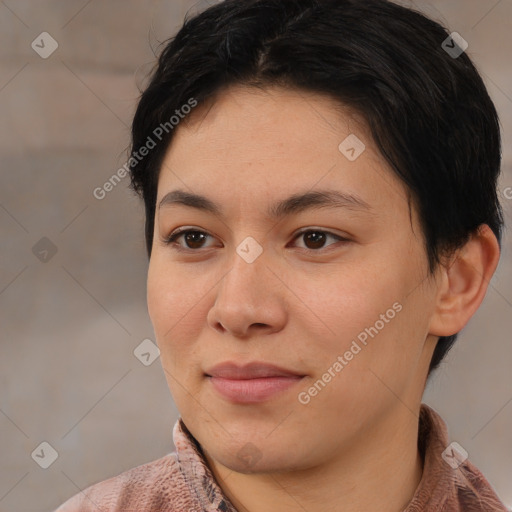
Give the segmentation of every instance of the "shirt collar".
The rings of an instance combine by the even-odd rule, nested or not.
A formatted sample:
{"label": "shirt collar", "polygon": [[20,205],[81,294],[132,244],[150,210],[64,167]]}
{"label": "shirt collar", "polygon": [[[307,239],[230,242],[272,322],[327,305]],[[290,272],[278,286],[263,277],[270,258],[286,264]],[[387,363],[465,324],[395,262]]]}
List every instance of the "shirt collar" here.
{"label": "shirt collar", "polygon": [[230,503],[215,479],[207,463],[199,443],[197,441],[188,430],[181,417],[175,423],[173,430],[173,440],[176,447],[176,455],[180,469],[191,492],[200,503],[204,512],[237,512],[233,505]]}
{"label": "shirt collar", "polygon": [[457,478],[457,472],[443,459],[442,454],[449,444],[446,425],[437,412],[425,404],[421,404],[419,420],[418,439],[418,448],[423,460],[423,470],[422,477],[413,497],[403,512],[417,512],[429,510],[440,510],[446,498],[452,494]]}
{"label": "shirt collar", "polygon": [[[440,510],[447,499],[455,497],[459,490],[473,487],[467,482],[467,476],[479,471],[467,460],[454,467],[453,453],[449,447],[447,427],[441,417],[431,408],[425,404],[421,404],[419,420],[418,446],[423,462],[423,472],[421,480],[411,501],[403,512],[423,512],[429,510]],[[215,479],[209,467],[199,444],[189,431],[180,416],[173,429],[173,438],[176,449],[176,454],[180,469],[192,493],[199,501],[204,512],[238,512],[229,501]]]}

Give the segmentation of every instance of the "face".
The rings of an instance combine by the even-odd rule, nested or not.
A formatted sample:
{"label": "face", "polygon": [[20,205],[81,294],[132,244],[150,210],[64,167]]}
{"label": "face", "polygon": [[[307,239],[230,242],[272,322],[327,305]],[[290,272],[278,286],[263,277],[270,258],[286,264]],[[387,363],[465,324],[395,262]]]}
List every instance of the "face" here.
{"label": "face", "polygon": [[[424,241],[414,206],[409,207],[406,190],[379,154],[361,120],[324,96],[272,87],[264,91],[236,86],[224,92],[212,105],[199,107],[178,127],[159,176],[153,244],[147,282],[148,306],[168,384],[184,423],[210,456],[224,466],[243,473],[309,468],[327,463],[377,432],[418,410],[435,339],[428,331],[434,308],[437,280],[429,277]],[[178,190],[207,199],[193,202],[189,195],[167,195]],[[214,369],[220,363],[233,363],[230,369]]]}

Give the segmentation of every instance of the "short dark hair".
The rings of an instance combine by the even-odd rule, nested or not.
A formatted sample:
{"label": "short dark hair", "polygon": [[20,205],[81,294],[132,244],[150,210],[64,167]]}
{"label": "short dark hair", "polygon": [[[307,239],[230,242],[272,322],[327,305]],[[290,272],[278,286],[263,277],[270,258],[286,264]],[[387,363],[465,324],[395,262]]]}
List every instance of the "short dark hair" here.
{"label": "short dark hair", "polygon": [[[145,231],[147,254],[151,258],[158,178],[163,158],[174,134],[169,119],[192,98],[201,105],[233,84],[262,87],[277,85],[326,95],[363,116],[378,148],[399,178],[406,184],[410,200],[416,205],[425,238],[430,274],[439,263],[441,255],[463,246],[481,224],[488,224],[501,245],[503,216],[497,193],[497,181],[500,170],[501,148],[499,121],[495,107],[477,70],[465,51],[457,57],[445,50],[448,31],[439,24],[416,11],[385,0],[225,0],[184,21],[182,28],[166,43],[139,102],[133,121],[130,166],[131,188],[144,199],[146,216]],[[428,375],[437,367],[455,341],[455,335],[439,338],[430,365]],[[133,158],[160,125],[159,142],[142,160]],[[449,40],[449,46],[457,48],[454,40]]]}

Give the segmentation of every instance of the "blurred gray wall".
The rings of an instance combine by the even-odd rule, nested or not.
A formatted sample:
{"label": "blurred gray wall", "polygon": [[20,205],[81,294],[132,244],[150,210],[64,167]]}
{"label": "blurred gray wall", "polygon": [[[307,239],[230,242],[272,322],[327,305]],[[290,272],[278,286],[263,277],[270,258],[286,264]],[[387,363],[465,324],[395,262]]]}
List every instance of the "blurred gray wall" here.
{"label": "blurred gray wall", "polygon": [[[178,414],[168,391],[159,360],[146,367],[132,353],[145,338],[155,340],[145,304],[146,257],[144,253],[142,204],[127,188],[127,177],[100,201],[92,193],[125,163],[131,122],[141,82],[154,61],[152,48],[175,33],[188,9],[202,10],[208,2],[117,0],[5,0],[0,2],[0,506],[0,512],[49,511],[86,486],[172,452],[172,427]],[[485,300],[425,393],[424,401],[439,411],[449,426],[450,437],[461,444],[507,504],[512,507],[512,390],[511,367],[512,285],[511,240],[509,229],[505,234],[502,259]],[[451,0],[418,2],[414,5],[463,36],[469,43],[468,52],[482,73],[501,116],[504,147],[504,173],[500,187],[503,192],[512,185],[512,71],[509,58],[512,47],[512,2],[508,0]],[[510,225],[512,206],[510,193],[502,201]],[[46,470],[39,466],[51,461],[52,451],[43,442],[49,443],[59,456]]]}

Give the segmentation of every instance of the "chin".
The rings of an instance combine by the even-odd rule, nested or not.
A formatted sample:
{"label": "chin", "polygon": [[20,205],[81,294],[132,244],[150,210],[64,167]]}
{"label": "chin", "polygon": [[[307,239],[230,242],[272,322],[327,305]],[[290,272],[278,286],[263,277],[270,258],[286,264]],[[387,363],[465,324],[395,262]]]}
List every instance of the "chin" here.
{"label": "chin", "polygon": [[233,446],[227,446],[223,449],[217,446],[215,450],[208,452],[208,455],[223,466],[233,471],[244,474],[267,473],[273,473],[284,472],[302,469],[303,463],[299,468],[299,464],[296,458],[296,454],[291,453],[285,443],[279,443],[277,447],[271,445],[261,446],[257,446],[250,441],[241,445]]}
{"label": "chin", "polygon": [[261,453],[253,453],[251,457],[245,450],[245,453],[238,453],[234,455],[232,453],[226,454],[219,454],[217,461],[227,468],[238,473],[246,474],[269,473],[285,471],[288,469],[286,462],[288,462],[282,458],[276,461],[275,453],[270,459]]}

